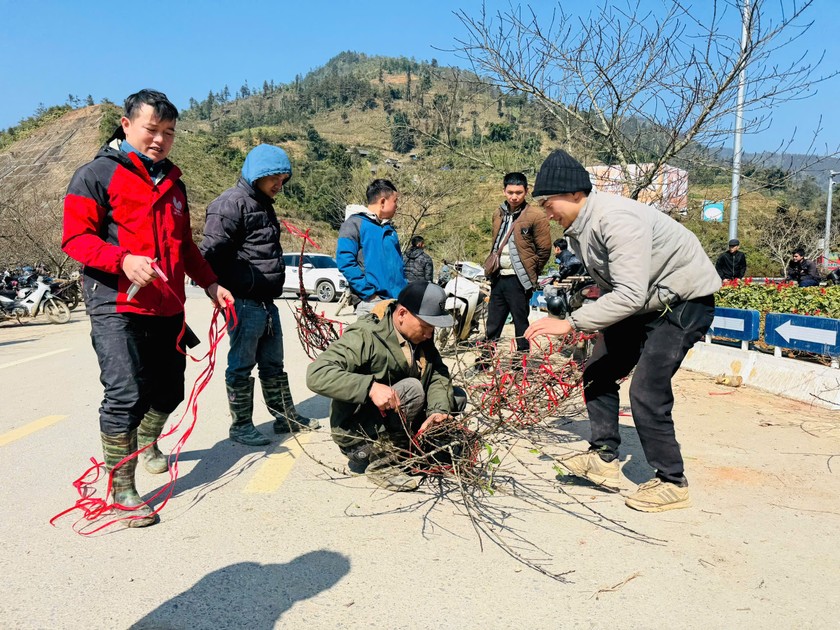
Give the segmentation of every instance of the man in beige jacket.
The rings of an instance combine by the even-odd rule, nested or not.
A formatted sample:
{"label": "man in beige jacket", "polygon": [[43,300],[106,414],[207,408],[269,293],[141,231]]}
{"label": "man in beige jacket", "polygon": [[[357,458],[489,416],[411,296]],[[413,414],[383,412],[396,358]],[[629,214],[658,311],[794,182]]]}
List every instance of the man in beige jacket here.
{"label": "man in beige jacket", "polygon": [[611,490],[619,491],[619,382],[635,368],[629,391],[633,418],[644,453],[656,476],[626,498],[626,505],[637,510],[655,512],[691,506],[672,414],[674,401],[671,380],[689,349],[706,333],[714,317],[714,294],[721,286],[720,279],[695,235],[671,218],[652,207],[627,198],[592,190],[588,172],[564,150],[553,151],[540,168],[532,196],[549,218],[561,223],[570,246],[605,294],[598,300],[584,305],[564,319],[544,318],[528,328],[525,334],[529,340],[541,335],[564,335],[576,330],[601,333],[583,375],[584,393],[592,434],[589,451],[564,459],[560,465],[568,472]]}

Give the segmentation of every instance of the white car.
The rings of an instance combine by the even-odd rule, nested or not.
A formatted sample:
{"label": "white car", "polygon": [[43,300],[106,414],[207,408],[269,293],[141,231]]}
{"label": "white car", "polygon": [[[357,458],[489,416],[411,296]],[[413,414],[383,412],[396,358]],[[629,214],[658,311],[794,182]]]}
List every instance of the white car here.
{"label": "white car", "polygon": [[[322,302],[331,302],[338,298],[344,291],[347,285],[345,278],[338,269],[336,261],[331,256],[320,254],[305,254],[303,258],[303,282],[305,290],[309,293],[314,295]],[[301,256],[297,254],[284,254],[283,258],[286,266],[286,274],[283,290],[285,294],[291,293],[296,295],[300,294],[300,287],[299,268]]]}

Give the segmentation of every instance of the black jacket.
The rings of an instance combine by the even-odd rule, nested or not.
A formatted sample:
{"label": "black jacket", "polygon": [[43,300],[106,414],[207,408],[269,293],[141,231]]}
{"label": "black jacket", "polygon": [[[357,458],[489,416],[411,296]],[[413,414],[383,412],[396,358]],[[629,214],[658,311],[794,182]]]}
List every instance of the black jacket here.
{"label": "black jacket", "polygon": [[220,284],[230,290],[236,298],[247,298],[257,300],[269,300],[281,296],[285,277],[285,266],[282,256],[283,252],[279,242],[280,228],[273,206],[273,200],[252,186],[241,177],[237,184],[224,192],[208,206],[203,239],[200,249],[218,276]]}
{"label": "black jacket", "polygon": [[433,281],[433,262],[430,256],[421,248],[411,247],[405,255],[404,260],[405,277],[408,282],[419,280]]}
{"label": "black jacket", "polygon": [[746,258],[742,251],[731,253],[727,250],[720,255],[716,263],[715,267],[720,278],[724,280],[728,280],[738,278],[743,278],[746,272]]}
{"label": "black jacket", "polygon": [[821,277],[817,270],[816,265],[813,261],[803,258],[800,262],[790,261],[786,271],[786,279],[790,281],[795,281],[801,285],[803,281],[810,282],[814,284],[819,284]]}

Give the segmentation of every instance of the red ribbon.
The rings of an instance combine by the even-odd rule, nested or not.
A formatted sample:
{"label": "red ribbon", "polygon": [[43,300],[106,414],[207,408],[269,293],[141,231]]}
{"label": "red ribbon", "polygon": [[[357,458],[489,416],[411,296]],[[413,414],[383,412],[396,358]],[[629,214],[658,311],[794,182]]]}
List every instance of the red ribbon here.
{"label": "red ribbon", "polygon": [[[222,311],[215,307],[208,335],[209,351],[198,360],[181,348],[181,342],[186,330],[186,318],[176,341],[177,350],[197,363],[207,360],[207,364],[194,383],[184,412],[179,420],[153,443],[131,454],[119,462],[114,469],[118,468],[161,440],[177,433],[189,414],[191,419],[169,454],[169,481],[150,497],[138,506],[132,508],[109,502],[112,495],[113,481],[113,469],[109,474],[105,495],[107,499],[96,497],[95,485],[105,472],[104,462],[100,462],[94,457],[89,458],[93,465],[72,483],[79,496],[74,505],[51,518],[49,523],[55,527],[56,520],[79,509],[83,514],[73,525],[73,530],[82,535],[91,535],[120,522],[149,518],[148,514],[128,515],[112,519],[91,528],[90,523],[103,517],[114,508],[128,512],[137,510],[144,506],[151,507],[151,502],[163,496],[160,505],[152,510],[151,516],[158,515],[171,498],[178,475],[178,465],[181,452],[195,426],[198,416],[198,398],[209,383],[215,370],[217,348],[228,329],[236,325],[236,313],[231,304],[224,308],[225,325],[219,327],[218,318]],[[166,277],[154,262],[153,269],[164,282],[164,287],[177,298]]]}

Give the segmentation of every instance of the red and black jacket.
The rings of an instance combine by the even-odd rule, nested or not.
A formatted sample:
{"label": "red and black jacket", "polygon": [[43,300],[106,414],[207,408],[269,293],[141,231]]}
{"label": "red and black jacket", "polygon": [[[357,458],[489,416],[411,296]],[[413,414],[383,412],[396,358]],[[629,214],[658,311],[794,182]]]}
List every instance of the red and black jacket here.
{"label": "red and black jacket", "polygon": [[[218,280],[193,241],[185,188],[180,179],[181,171],[167,160],[163,166],[163,176],[155,183],[137,155],[124,153],[112,145],[105,145],[98,153],[94,160],[80,167],[72,177],[64,202],[63,251],[84,265],[84,283],[86,306],[89,314],[118,313],[170,316],[183,312],[185,272],[204,289]],[[140,289],[132,300],[128,301],[126,293],[131,283],[122,270],[121,263],[126,254],[141,255],[156,258],[175,295],[164,287],[162,278]]]}

